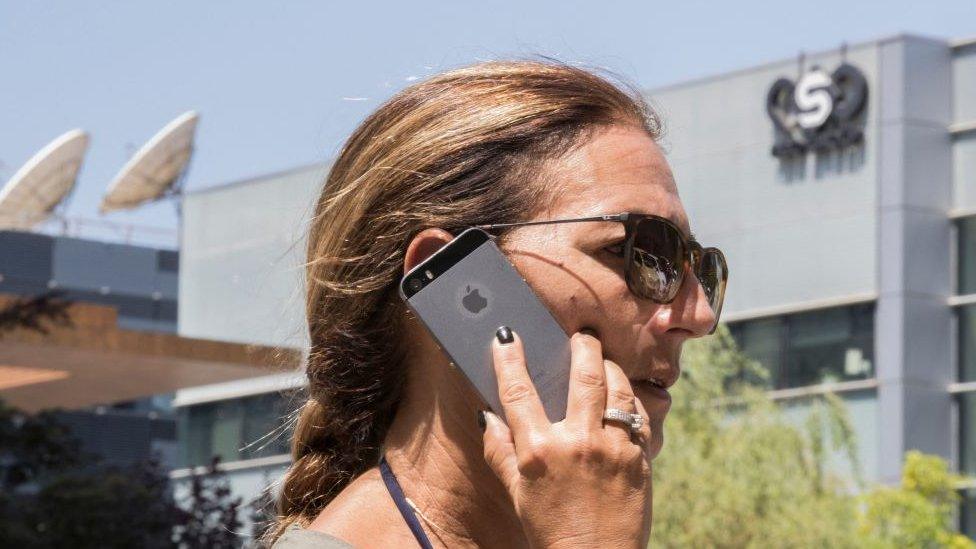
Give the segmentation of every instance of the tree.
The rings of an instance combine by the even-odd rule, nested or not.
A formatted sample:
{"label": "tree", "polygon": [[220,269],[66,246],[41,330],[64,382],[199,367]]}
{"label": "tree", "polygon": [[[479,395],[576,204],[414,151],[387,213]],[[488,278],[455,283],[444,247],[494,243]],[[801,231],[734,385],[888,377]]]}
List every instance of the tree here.
{"label": "tree", "polygon": [[214,457],[209,465],[203,473],[195,473],[190,479],[188,494],[181,501],[185,519],[176,527],[179,547],[200,548],[233,548],[239,545],[243,525],[239,517],[242,498],[233,496],[227,478],[219,469],[219,457]]}
{"label": "tree", "polygon": [[167,472],[154,460],[125,467],[112,467],[101,462],[98,456],[82,453],[80,444],[66,427],[59,423],[51,412],[29,415],[7,406],[0,401],[0,547],[48,548],[61,547],[83,548],[144,547],[214,548],[239,546],[242,526],[239,515],[241,499],[231,495],[228,482],[215,460],[203,471],[191,475],[187,495],[174,499]]}
{"label": "tree", "polygon": [[173,547],[173,527],[184,519],[184,512],[174,503],[168,484],[168,477],[156,461],[152,460],[129,467],[99,467],[67,472],[53,478],[41,488],[28,516],[35,525],[42,546],[83,548],[136,547],[149,549]]}
{"label": "tree", "polygon": [[44,412],[34,415],[29,415],[7,406],[0,400],[0,546],[32,547],[40,545],[41,535],[35,526],[33,504],[42,483],[62,471],[81,467],[92,462],[92,457],[83,453],[77,440],[72,437],[68,429],[58,422],[53,414]]}
{"label": "tree", "polygon": [[953,531],[954,510],[960,498],[954,487],[961,478],[949,472],[946,462],[938,458],[913,451],[907,453],[900,486],[893,488],[881,487],[864,496],[865,510],[860,517],[860,532],[874,542],[871,547],[949,547],[956,548],[973,547],[973,542]]}
{"label": "tree", "polygon": [[[665,428],[666,447],[654,464],[655,505],[651,547],[760,547],[777,546],[804,547],[895,547],[903,539],[924,539],[932,546],[946,543],[938,532],[945,532],[949,539],[971,544],[970,540],[951,532],[952,494],[951,482],[942,477],[940,490],[932,489],[932,463],[945,462],[933,456],[925,457],[926,467],[918,467],[916,458],[909,454],[906,472],[918,488],[871,488],[860,479],[854,433],[842,400],[832,395],[814,399],[804,423],[790,418],[764,391],[765,370],[739,352],[727,329],[720,327],[715,336],[689,344],[683,362],[684,376],[672,390],[673,404]],[[891,535],[895,529],[882,520],[890,507],[897,507],[905,517],[901,524],[930,523],[931,508],[939,509],[940,528],[915,529],[922,537],[908,538]],[[845,466],[840,471],[826,466],[830,455],[840,455]],[[899,506],[890,502],[901,497],[913,503]]]}
{"label": "tree", "polygon": [[252,547],[257,548],[267,547],[266,541],[269,531],[274,525],[277,518],[276,508],[276,504],[274,496],[274,487],[267,473],[265,473],[264,483],[265,487],[248,505],[249,514],[248,518],[251,524],[251,533]]}
{"label": "tree", "polygon": [[71,326],[70,307],[72,303],[64,299],[62,291],[50,291],[36,296],[24,298],[16,298],[0,310],[0,336],[16,329],[25,329],[45,334],[49,333],[47,325],[52,324],[58,326]]}

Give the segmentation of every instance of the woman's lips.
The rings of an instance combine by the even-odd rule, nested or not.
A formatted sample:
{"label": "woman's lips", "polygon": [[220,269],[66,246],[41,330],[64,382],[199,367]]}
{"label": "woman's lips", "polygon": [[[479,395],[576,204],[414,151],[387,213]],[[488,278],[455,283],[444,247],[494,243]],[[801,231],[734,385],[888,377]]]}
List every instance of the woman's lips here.
{"label": "woman's lips", "polygon": [[663,401],[670,405],[671,399],[670,393],[665,389],[656,383],[645,380],[630,380],[636,397],[641,398],[642,402],[646,402],[648,398]]}

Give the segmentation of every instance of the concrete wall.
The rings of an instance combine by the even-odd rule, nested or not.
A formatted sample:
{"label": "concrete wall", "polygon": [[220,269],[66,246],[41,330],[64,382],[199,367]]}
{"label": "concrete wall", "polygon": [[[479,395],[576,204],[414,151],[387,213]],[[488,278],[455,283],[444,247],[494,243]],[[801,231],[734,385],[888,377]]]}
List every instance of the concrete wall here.
{"label": "concrete wall", "polygon": [[303,271],[301,266],[305,259],[306,226],[327,171],[327,166],[318,165],[188,194],[183,198],[182,252],[179,335],[236,342],[305,348]]}
{"label": "concrete wall", "polygon": [[880,243],[879,295],[876,326],[877,373],[881,411],[892,424],[880,433],[881,479],[892,482],[899,478],[902,453],[912,448],[951,458],[952,435],[949,431],[951,400],[945,386],[952,380],[951,310],[946,305],[951,277],[951,234],[947,214],[951,201],[951,148],[947,127],[951,119],[951,51],[944,42],[913,38],[883,42],[880,61],[885,94],[881,98],[881,177],[879,181]]}
{"label": "concrete wall", "polygon": [[[797,78],[798,60],[788,60],[730,74],[647,92],[666,122],[668,132],[664,144],[695,233],[705,245],[717,245],[725,251],[731,268],[724,314],[730,316],[817,301],[869,296],[877,291],[876,276],[877,235],[876,194],[878,142],[877,127],[878,68],[876,43],[849,49],[846,60],[864,72],[869,88],[864,147],[842,155],[807,155],[802,162],[781,161],[770,154],[774,132],[766,110],[766,93],[777,77]],[[839,52],[807,57],[805,67],[819,65],[830,72],[842,61]]]}
{"label": "concrete wall", "polygon": [[[953,97],[952,110],[952,123],[958,125],[976,125],[976,41],[966,46],[957,48],[953,53],[951,64],[952,92]],[[953,209],[971,211],[976,210],[976,126],[971,131],[955,136],[953,148]]]}
{"label": "concrete wall", "polygon": [[[888,424],[882,420],[875,390],[869,389],[840,394],[848,413],[857,443],[857,472],[844,452],[832,451],[828,456],[827,469],[842,479],[850,480],[859,472],[864,480],[873,481],[879,478],[879,463],[878,446],[874,441],[878,440],[880,430]],[[781,403],[786,417],[803,430],[808,427],[806,423],[815,405],[822,404],[820,396],[785,401]],[[824,444],[828,449],[838,442],[829,438],[831,433],[825,432]]]}

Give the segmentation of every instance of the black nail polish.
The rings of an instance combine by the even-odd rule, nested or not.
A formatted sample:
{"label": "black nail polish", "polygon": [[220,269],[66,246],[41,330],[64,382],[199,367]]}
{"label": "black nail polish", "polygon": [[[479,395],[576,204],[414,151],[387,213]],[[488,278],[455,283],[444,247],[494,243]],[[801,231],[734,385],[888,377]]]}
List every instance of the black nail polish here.
{"label": "black nail polish", "polygon": [[514,336],[510,328],[506,326],[501,326],[496,332],[496,336],[499,342],[503,344],[508,344],[514,341]]}
{"label": "black nail polish", "polygon": [[486,428],[486,419],[484,410],[479,410],[477,414],[477,418],[478,424],[482,432],[485,432]]}
{"label": "black nail polish", "polygon": [[580,328],[580,333],[596,338],[597,336],[596,331],[590,328],[582,328],[581,330]]}

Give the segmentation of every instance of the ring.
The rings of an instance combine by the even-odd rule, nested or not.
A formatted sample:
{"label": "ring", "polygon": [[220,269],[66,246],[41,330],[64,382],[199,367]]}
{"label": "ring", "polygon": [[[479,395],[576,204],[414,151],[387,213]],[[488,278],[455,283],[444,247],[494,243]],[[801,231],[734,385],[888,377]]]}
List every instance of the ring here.
{"label": "ring", "polygon": [[610,420],[620,422],[625,424],[629,427],[632,434],[639,432],[644,423],[644,417],[637,413],[631,413],[615,408],[609,408],[605,410],[603,417],[606,420]]}

